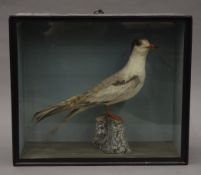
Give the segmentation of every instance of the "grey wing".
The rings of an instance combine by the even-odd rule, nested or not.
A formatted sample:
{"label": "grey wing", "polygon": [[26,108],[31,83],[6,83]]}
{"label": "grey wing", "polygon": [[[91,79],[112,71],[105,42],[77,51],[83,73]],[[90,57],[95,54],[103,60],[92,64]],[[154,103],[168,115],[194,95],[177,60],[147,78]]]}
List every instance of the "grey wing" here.
{"label": "grey wing", "polygon": [[86,100],[92,103],[102,103],[114,101],[120,96],[126,93],[127,90],[132,87],[134,89],[140,82],[139,77],[135,75],[129,79],[127,80],[124,79],[124,76],[121,76],[121,74],[116,74],[104,80],[89,92],[88,97],[87,96]]}

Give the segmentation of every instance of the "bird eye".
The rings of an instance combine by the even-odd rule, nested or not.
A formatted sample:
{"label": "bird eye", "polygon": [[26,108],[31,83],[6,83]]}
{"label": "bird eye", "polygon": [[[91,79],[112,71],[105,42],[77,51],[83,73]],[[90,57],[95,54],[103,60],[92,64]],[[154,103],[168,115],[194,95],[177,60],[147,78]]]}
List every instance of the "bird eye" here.
{"label": "bird eye", "polygon": [[132,43],[132,46],[136,46],[134,45],[139,46],[142,44],[140,39],[134,39]]}

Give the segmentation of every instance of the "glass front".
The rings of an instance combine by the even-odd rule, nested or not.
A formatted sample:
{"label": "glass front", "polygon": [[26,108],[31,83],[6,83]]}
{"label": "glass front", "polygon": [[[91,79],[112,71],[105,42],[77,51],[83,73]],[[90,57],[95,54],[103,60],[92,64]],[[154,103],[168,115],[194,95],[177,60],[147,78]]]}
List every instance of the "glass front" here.
{"label": "glass front", "polygon": [[[180,157],[181,149],[182,96],[184,37],[184,22],[145,22],[127,22],[121,21],[115,22],[91,21],[69,21],[67,20],[59,21],[44,20],[40,22],[36,21],[28,22],[18,22],[17,27],[18,56],[19,106],[19,118],[20,158],[32,159],[35,158],[46,158],[93,157],[97,158],[102,157],[134,157],[138,158],[171,157]],[[86,105],[79,111],[64,125],[55,132],[51,132],[54,127],[63,122],[68,113],[73,111],[67,107],[65,110],[54,110],[53,115],[48,116],[43,120],[37,123],[33,120],[33,116],[38,112],[72,97],[81,94],[86,91],[89,91],[99,83],[106,78],[121,70],[131,57],[133,47],[131,43],[137,38],[146,40],[158,46],[157,50],[149,48],[144,67],[145,73],[144,80],[142,72],[136,70],[143,70],[143,65],[135,66],[137,63],[131,66],[119,77],[114,77],[104,84],[101,92],[107,94],[104,101],[99,90],[89,99],[93,102],[88,101],[82,105]],[[103,150],[94,143],[94,138],[97,133],[98,117],[106,114],[105,105],[107,105],[114,119],[117,115],[123,119],[122,126],[123,136],[130,150],[126,152],[108,152]],[[143,87],[138,91],[133,89],[132,94],[127,87],[131,81],[141,85]],[[114,89],[118,95],[122,89],[124,95],[120,96],[116,101],[110,97]],[[136,69],[135,73],[136,77],[129,79],[126,73],[134,71]],[[111,91],[106,88],[115,86]],[[113,139],[113,135],[110,133],[109,139]],[[112,105],[107,101],[108,97],[111,101]],[[85,110],[86,106],[90,108]],[[112,144],[110,140],[106,140]],[[128,98],[125,97],[127,93]]]}

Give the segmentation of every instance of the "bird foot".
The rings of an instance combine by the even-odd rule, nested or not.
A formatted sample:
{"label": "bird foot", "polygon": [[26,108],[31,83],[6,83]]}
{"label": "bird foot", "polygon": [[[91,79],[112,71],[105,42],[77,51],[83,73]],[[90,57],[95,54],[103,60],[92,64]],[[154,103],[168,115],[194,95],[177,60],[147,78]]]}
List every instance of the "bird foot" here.
{"label": "bird foot", "polygon": [[123,120],[120,116],[113,114],[109,111],[109,109],[107,105],[105,105],[104,108],[105,108],[105,112],[107,117],[114,121],[118,121],[122,123],[123,121]]}
{"label": "bird foot", "polygon": [[112,120],[123,122],[123,120],[120,116],[113,114],[109,112],[108,111],[107,116]]}

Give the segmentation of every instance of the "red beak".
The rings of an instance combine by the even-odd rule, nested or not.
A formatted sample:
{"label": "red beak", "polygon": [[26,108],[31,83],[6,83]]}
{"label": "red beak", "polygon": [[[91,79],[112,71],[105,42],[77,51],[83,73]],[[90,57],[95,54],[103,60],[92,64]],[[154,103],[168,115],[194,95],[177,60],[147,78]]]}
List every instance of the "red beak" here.
{"label": "red beak", "polygon": [[159,48],[156,46],[157,45],[151,44],[146,48],[155,49]]}

